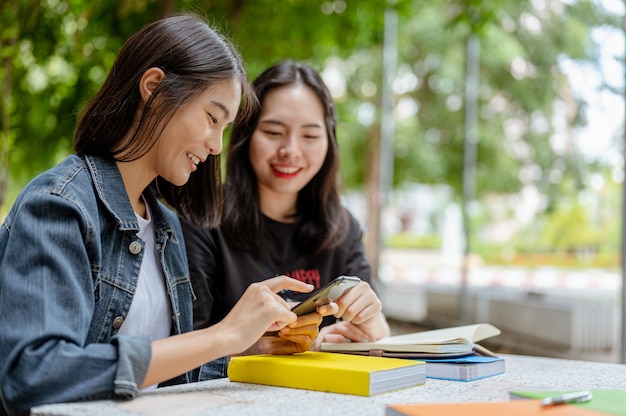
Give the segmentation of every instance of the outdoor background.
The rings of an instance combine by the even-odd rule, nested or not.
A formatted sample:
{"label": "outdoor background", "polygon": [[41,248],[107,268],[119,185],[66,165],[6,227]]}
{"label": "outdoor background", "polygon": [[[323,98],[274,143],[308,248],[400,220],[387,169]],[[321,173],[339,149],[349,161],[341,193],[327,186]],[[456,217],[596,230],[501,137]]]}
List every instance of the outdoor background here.
{"label": "outdoor background", "polygon": [[[63,159],[71,150],[73,129],[77,114],[102,83],[122,43],[143,25],[179,10],[201,14],[232,39],[243,56],[250,80],[274,62],[287,58],[308,62],[322,73],[335,98],[339,114],[338,136],[341,150],[341,177],[344,200],[366,229],[366,244],[391,318],[426,326],[484,319],[495,322],[496,302],[509,302],[503,310],[529,318],[524,322],[510,318],[497,325],[514,340],[498,346],[544,343],[544,351],[614,360],[621,303],[620,261],[623,160],[624,4],[621,0],[399,0],[393,1],[245,0],[225,1],[127,0],[56,0],[28,1],[4,0],[0,5],[0,219],[7,213],[16,195],[29,179]],[[537,329],[540,322],[550,322],[544,310],[534,319],[531,312],[517,311],[517,306],[558,310],[554,328]],[[405,295],[402,312],[392,308]],[[547,331],[555,335],[542,340],[536,333]],[[607,324],[600,335],[599,320]]]}

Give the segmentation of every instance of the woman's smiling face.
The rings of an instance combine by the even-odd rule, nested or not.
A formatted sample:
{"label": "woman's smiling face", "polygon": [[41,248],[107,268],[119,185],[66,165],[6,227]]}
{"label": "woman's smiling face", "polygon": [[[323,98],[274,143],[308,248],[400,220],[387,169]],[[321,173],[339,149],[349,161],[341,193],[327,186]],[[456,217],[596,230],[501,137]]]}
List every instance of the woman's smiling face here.
{"label": "woman's smiling face", "polygon": [[163,131],[157,145],[151,150],[152,162],[157,174],[174,185],[182,186],[188,181],[190,174],[196,170],[198,164],[204,162],[210,154],[216,155],[221,152],[223,132],[233,120],[238,110],[241,97],[241,86],[233,79],[216,84],[208,89],[196,99],[179,108]]}
{"label": "woman's smiling face", "polygon": [[325,160],[328,149],[328,138],[323,107],[319,97],[307,86],[300,84],[293,84],[273,89],[264,98],[259,120],[250,140],[249,157],[258,181],[260,196],[275,194],[291,194],[295,199],[299,191],[303,189],[320,170]]}

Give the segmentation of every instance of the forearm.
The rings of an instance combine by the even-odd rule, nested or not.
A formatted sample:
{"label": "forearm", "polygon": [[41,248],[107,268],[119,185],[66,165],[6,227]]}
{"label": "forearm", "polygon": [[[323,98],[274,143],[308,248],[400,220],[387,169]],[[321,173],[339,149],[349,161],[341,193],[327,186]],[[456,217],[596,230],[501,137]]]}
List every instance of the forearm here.
{"label": "forearm", "polygon": [[290,310],[289,305],[275,293],[285,289],[310,292],[312,286],[282,275],[259,283],[252,283],[224,320],[213,326],[153,342],[152,358],[143,386],[147,386],[164,381],[198,367],[203,364],[223,356],[239,354],[258,341],[266,331],[276,331],[291,323],[296,321],[297,316]]}
{"label": "forearm", "polygon": [[211,327],[182,334],[152,342],[152,356],[145,380],[142,387],[148,386],[165,381],[198,367],[212,360],[244,350],[247,346],[236,347],[242,343],[234,331],[230,330],[220,323]]}

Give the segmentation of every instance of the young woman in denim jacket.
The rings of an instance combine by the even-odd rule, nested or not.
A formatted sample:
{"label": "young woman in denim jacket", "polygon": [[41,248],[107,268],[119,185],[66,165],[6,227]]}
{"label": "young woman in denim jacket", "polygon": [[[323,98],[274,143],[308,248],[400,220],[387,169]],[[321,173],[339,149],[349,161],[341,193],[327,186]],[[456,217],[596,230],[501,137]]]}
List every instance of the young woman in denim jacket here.
{"label": "young woman in denim jacket", "polygon": [[283,276],[250,286],[231,313],[213,327],[192,331],[192,291],[181,228],[176,215],[157,200],[159,194],[182,215],[199,224],[215,226],[220,217],[221,195],[218,158],[223,132],[238,114],[245,119],[257,104],[244,72],[239,55],[226,40],[193,15],[180,15],[152,23],[133,36],[123,47],[104,84],[84,112],[75,131],[75,154],[31,181],[21,193],[0,228],[0,408],[0,414],[27,414],[30,408],[40,404],[110,397],[134,397],[139,390],[167,382],[176,383],[193,381],[193,370],[215,358],[248,350],[265,332],[289,326],[294,329],[277,340],[281,352],[301,351],[311,347],[323,315],[337,312],[337,304],[298,319],[276,293],[284,289],[308,292],[313,286]]}

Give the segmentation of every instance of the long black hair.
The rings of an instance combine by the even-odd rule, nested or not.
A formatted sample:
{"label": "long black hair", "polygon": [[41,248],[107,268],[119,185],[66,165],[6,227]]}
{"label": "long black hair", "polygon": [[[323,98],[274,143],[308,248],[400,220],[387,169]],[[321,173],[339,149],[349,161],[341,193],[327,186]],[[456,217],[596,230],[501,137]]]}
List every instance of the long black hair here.
{"label": "long black hair", "polygon": [[[264,71],[253,83],[261,108],[267,94],[274,89],[288,85],[301,84],[311,89],[318,96],[323,108],[328,141],[328,149],[322,168],[298,194],[296,219],[297,247],[301,252],[313,255],[338,246],[345,240],[349,224],[346,211],[341,204],[338,188],[339,156],[336,135],[336,111],[332,97],[318,72],[311,67],[302,63],[287,60],[276,64]],[[258,249],[262,245],[263,235],[262,220],[257,179],[249,158],[249,146],[252,135],[257,125],[261,111],[260,107],[254,110],[250,118],[237,120],[233,126],[228,147],[225,188],[225,208],[222,228],[226,236],[233,245],[246,250]]]}
{"label": "long black hair", "polygon": [[[74,149],[78,154],[93,155],[124,161],[136,160],[147,153],[159,139],[161,132],[156,132],[158,124],[164,121],[165,126],[181,106],[197,98],[208,88],[221,82],[234,79],[242,86],[242,101],[238,116],[244,120],[251,115],[258,102],[245,74],[241,57],[230,42],[197,16],[190,14],[180,14],[151,23],[132,36],[121,49],[102,87],[85,109],[77,125],[74,137]],[[222,195],[219,154],[207,158],[184,186],[176,186],[159,177],[151,185],[172,207],[198,225],[215,226],[221,220]],[[161,69],[165,74],[143,109],[141,118],[136,123],[136,116],[141,103],[139,82],[146,70],[157,67]]]}

